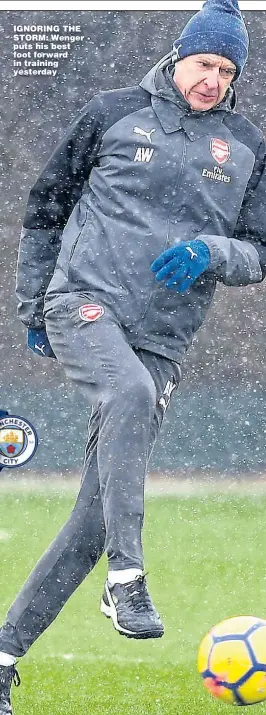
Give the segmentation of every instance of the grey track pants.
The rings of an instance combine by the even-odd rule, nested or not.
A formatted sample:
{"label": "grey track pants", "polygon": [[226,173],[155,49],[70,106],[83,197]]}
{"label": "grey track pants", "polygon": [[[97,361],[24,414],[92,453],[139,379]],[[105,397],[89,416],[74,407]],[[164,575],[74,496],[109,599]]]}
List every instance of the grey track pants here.
{"label": "grey track pants", "polygon": [[134,567],[143,568],[141,533],[144,514],[144,482],[149,458],[161,425],[164,413],[169,403],[172,390],[177,386],[180,378],[180,366],[157,354],[139,349],[133,349],[113,315],[106,308],[103,316],[93,322],[86,322],[79,317],[79,307],[89,301],[76,294],[67,294],[63,304],[59,301],[46,311],[46,324],[49,340],[58,360],[73,383],[81,388],[93,410],[91,415],[80,490],[73,510],[68,520],[33,570],[7,613],[6,622],[0,631],[0,650],[19,656],[23,655],[42,632],[50,625],[70,596],[93,568],[105,550],[110,568],[115,570]]}

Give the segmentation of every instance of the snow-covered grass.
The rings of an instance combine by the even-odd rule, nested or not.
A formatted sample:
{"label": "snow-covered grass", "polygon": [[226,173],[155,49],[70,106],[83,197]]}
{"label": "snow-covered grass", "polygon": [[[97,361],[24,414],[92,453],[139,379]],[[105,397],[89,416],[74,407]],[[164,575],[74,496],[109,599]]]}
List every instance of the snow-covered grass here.
{"label": "snow-covered grass", "polygon": [[[99,613],[99,603],[106,574],[106,560],[104,556],[93,572],[73,595],[50,628],[40,637],[17,666],[21,677],[21,687],[12,689],[16,715],[35,715],[37,709],[43,715],[79,714],[98,715],[209,715],[225,712],[226,706],[211,698],[203,687],[196,670],[197,649],[203,634],[216,622],[233,615],[250,614],[266,618],[266,570],[265,561],[266,533],[265,528],[266,496],[262,494],[257,498],[225,492],[180,498],[176,496],[147,499],[144,539],[145,558],[149,589],[165,624],[165,636],[157,641],[129,641],[116,633],[110,622]],[[0,583],[0,619],[4,618],[5,612],[31,569],[66,519],[74,503],[74,493],[48,494],[22,492],[2,493],[0,501],[0,523],[3,530],[12,531],[12,539],[0,541],[1,578]],[[253,706],[253,715],[265,712],[266,706]]]}
{"label": "snow-covered grass", "polygon": [[[188,473],[184,469],[184,473],[176,473],[176,477],[171,474],[149,473],[146,482],[146,497],[163,497],[168,496],[187,497],[212,495],[216,494],[258,496],[266,494],[266,474],[248,473],[242,476],[230,476],[208,473],[204,477],[200,472]],[[60,475],[47,473],[46,474],[25,472],[18,470],[15,475],[10,476],[7,470],[0,476],[0,494],[10,494],[14,495],[22,493],[34,493],[42,495],[60,495],[67,494],[75,496],[79,491],[80,475],[73,474],[65,478]]]}

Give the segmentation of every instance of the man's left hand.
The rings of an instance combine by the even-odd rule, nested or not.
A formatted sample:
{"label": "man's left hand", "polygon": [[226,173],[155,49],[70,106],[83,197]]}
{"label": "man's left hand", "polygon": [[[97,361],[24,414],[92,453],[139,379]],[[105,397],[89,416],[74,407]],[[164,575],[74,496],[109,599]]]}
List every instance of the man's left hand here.
{"label": "man's left hand", "polygon": [[35,353],[40,356],[57,359],[50,345],[46,332],[45,328],[36,329],[34,328],[29,328],[27,334],[27,343],[29,348]]}
{"label": "man's left hand", "polygon": [[202,240],[196,239],[191,241],[181,242],[163,252],[151,265],[151,269],[156,275],[156,281],[166,280],[166,287],[170,288],[174,287],[176,291],[182,293],[186,292],[199,276],[208,269],[210,262],[210,254],[208,246]]}

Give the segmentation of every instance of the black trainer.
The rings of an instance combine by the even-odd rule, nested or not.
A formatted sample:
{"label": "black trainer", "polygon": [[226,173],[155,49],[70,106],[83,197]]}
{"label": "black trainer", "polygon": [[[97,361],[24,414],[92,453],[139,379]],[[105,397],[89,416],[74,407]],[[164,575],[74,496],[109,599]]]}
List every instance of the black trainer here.
{"label": "black trainer", "polygon": [[157,638],[162,637],[164,632],[163,626],[159,616],[154,607],[147,589],[145,576],[137,576],[134,580],[126,584],[116,584],[112,587],[106,581],[100,607],[101,612],[107,617],[112,619],[114,627],[120,634],[130,638],[140,639]]}
{"label": "black trainer", "polygon": [[12,711],[10,695],[11,686],[13,680],[16,687],[20,685],[20,678],[17,670],[14,665],[8,666],[0,666],[0,715],[12,715]]}

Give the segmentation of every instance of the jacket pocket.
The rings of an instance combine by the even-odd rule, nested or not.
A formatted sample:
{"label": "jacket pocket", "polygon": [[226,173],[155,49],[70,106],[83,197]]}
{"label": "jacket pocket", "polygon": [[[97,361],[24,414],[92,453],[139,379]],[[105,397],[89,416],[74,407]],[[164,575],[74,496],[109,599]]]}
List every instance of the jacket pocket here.
{"label": "jacket pocket", "polygon": [[[80,237],[87,223],[90,212],[90,208],[88,204],[81,198],[74,210],[72,215],[74,223],[73,229],[74,228],[73,234],[74,232],[75,237],[71,246],[69,257],[69,262],[71,261]],[[69,228],[71,231],[71,224]],[[73,215],[75,211],[75,216]]]}

